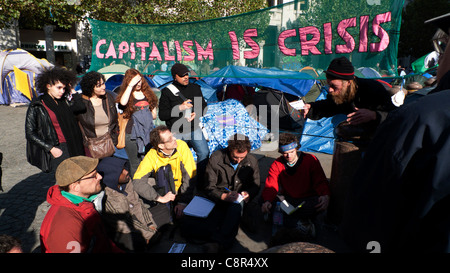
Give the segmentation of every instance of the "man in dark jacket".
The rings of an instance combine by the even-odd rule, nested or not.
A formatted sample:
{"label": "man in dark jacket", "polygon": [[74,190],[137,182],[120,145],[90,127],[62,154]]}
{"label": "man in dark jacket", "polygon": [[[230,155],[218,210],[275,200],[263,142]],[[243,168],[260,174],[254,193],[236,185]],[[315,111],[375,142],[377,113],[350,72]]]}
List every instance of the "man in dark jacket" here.
{"label": "man in dark jacket", "polygon": [[209,154],[209,148],[206,140],[199,125],[199,119],[204,112],[207,105],[203,97],[200,86],[189,82],[189,70],[184,64],[176,63],[171,70],[174,82],[162,90],[159,102],[159,118],[164,121],[171,131],[180,139],[184,140],[188,145],[192,146],[197,155],[198,176],[203,176],[203,170],[206,165]]}
{"label": "man in dark jacket", "polygon": [[375,250],[388,253],[450,252],[450,219],[447,214],[450,203],[450,170],[448,166],[450,151],[450,89],[433,94],[425,96],[400,108],[394,112],[381,124],[358,169],[351,185],[340,229],[347,244],[355,251],[368,251],[373,250],[372,246],[376,246]]}
{"label": "man in dark jacket", "polygon": [[391,99],[391,95],[383,86],[383,85],[375,80],[358,78],[354,76],[354,68],[351,62],[345,57],[333,59],[326,71],[327,81],[329,88],[329,93],[326,99],[310,103],[305,105],[304,113],[304,117],[315,120],[325,117],[330,117],[339,114],[343,114],[347,115],[347,119],[337,127],[336,134],[340,137],[346,139],[356,137],[360,137],[370,139],[373,134],[380,123],[386,119],[388,113],[396,108]]}
{"label": "man in dark jacket", "polygon": [[205,245],[205,252],[216,252],[231,247],[238,230],[243,209],[259,192],[260,184],[260,177],[258,163],[255,157],[249,154],[251,148],[251,144],[248,137],[236,133],[228,142],[228,146],[226,149],[215,151],[209,160],[206,168],[204,194],[216,204],[209,216],[205,219],[187,217],[184,228],[185,236],[203,237],[212,242]]}

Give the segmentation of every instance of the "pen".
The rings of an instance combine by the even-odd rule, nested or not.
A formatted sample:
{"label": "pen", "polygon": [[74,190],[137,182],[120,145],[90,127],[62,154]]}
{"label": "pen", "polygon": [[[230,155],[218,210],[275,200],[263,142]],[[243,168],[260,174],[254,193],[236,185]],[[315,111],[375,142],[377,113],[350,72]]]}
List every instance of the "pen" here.
{"label": "pen", "polygon": [[232,191],[226,187],[224,187],[224,189],[230,192]]}
{"label": "pen", "polygon": [[297,209],[302,207],[305,202],[304,200],[302,203],[297,206]]}

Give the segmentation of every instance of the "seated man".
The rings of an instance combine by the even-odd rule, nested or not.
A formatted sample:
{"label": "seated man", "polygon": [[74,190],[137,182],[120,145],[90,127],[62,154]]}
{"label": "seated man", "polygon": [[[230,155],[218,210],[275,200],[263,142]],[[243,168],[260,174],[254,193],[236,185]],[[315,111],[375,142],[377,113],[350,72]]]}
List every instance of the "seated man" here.
{"label": "seated man", "polygon": [[299,227],[314,236],[313,228],[311,220],[318,212],[326,210],[328,206],[330,192],[327,178],[318,160],[315,156],[298,151],[299,146],[298,141],[295,135],[288,133],[281,133],[279,140],[279,151],[282,155],[273,162],[270,168],[262,194],[263,201],[262,208],[262,213],[270,213],[274,202],[278,201],[277,196],[281,199],[285,199],[287,202],[296,207],[303,203],[302,207],[290,215],[283,213],[284,219],[283,226],[289,228]]}
{"label": "seated man", "polygon": [[244,205],[247,204],[258,194],[260,186],[260,177],[258,163],[255,157],[249,154],[251,148],[251,144],[248,137],[237,134],[230,138],[227,149],[215,151],[211,156],[206,167],[204,192],[206,196],[216,204],[210,215],[206,219],[191,217],[187,217],[182,232],[185,237],[201,237],[213,242],[205,245],[207,252],[216,252],[231,247],[238,230]]}
{"label": "seated man", "polygon": [[133,252],[145,251],[145,247],[153,237],[157,230],[156,224],[149,210],[139,196],[134,190],[129,173],[127,164],[129,164],[127,160],[114,157],[109,157],[102,159],[96,170],[104,177],[102,181],[105,186],[105,193],[102,217],[106,224],[106,228],[110,236],[117,245],[126,251]]}
{"label": "seated man", "polygon": [[144,199],[150,202],[155,202],[158,204],[167,204],[171,206],[173,200],[174,202],[173,212],[178,219],[183,215],[183,210],[193,197],[193,192],[195,185],[194,180],[196,176],[196,165],[192,153],[185,142],[175,138],[167,126],[161,125],[152,130],[150,134],[150,142],[152,147],[140,164],[133,178],[133,183],[135,191]]}
{"label": "seated man", "polygon": [[41,250],[45,253],[90,253],[113,252],[123,252],[110,240],[102,223],[101,216],[96,210],[92,201],[101,190],[100,180],[103,178],[96,170],[99,160],[93,158],[82,156],[77,156],[66,159],[60,163],[56,170],[55,176],[57,185],[50,187],[47,196],[47,201],[51,206],[42,223],[40,232]]}

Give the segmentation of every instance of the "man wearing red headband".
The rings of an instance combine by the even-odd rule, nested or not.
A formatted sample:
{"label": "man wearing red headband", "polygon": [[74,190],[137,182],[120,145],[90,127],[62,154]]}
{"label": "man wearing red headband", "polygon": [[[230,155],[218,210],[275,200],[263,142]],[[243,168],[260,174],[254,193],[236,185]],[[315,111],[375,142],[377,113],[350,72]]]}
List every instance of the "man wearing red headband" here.
{"label": "man wearing red headband", "polygon": [[396,108],[391,99],[391,96],[381,83],[372,79],[366,79],[355,77],[353,64],[345,57],[333,59],[326,71],[327,81],[329,87],[328,94],[326,99],[306,104],[304,111],[304,117],[316,120],[325,117],[330,117],[339,114],[343,114],[347,115],[347,119],[336,128],[336,134],[341,138],[345,140],[353,140],[356,138],[361,138],[370,139],[378,126],[387,116],[388,112]]}

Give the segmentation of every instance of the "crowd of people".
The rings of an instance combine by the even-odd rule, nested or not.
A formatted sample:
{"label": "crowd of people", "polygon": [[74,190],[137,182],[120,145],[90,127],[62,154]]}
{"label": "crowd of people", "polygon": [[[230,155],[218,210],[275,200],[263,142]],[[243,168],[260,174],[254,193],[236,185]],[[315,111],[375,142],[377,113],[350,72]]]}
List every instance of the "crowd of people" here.
{"label": "crowd of people", "polygon": [[[163,89],[159,101],[139,70],[131,69],[127,70],[118,95],[115,99],[105,90],[105,77],[96,71],[85,74],[80,81],[81,94],[75,91],[76,77],[70,71],[56,67],[40,74],[37,83],[38,92],[44,94],[30,104],[26,117],[27,158],[29,163],[46,172],[54,173],[56,184],[48,190],[47,201],[51,206],[42,223],[40,234],[42,252],[143,252],[156,241],[167,225],[179,225],[184,238],[203,240],[205,252],[218,252],[230,249],[246,211],[256,204],[263,215],[274,215],[280,204],[295,208],[291,213],[283,212],[282,228],[299,230],[311,237],[315,236],[314,227],[328,208],[331,193],[329,183],[317,157],[300,151],[299,139],[292,133],[280,133],[279,138],[279,156],[272,164],[262,186],[258,161],[250,152],[251,144],[247,136],[236,134],[229,139],[227,148],[209,154],[208,143],[198,125],[199,119],[206,110],[207,105],[198,86],[189,82],[189,69],[182,64],[175,64],[171,69],[174,82]],[[317,119],[341,113],[348,117],[335,129],[339,139],[363,144],[361,148],[366,149],[373,142],[377,145],[376,137],[391,112],[396,109],[387,90],[378,81],[354,77],[354,67],[346,57],[333,59],[326,71],[329,93],[325,100],[307,104],[303,112],[305,118]],[[195,196],[205,197],[216,204],[206,218],[185,215],[183,211]],[[344,219],[344,231],[353,230],[355,218],[347,214]],[[153,121],[158,117],[167,124],[155,127]],[[126,157],[116,156],[120,145],[126,152]],[[195,162],[190,146],[198,156]],[[359,198],[366,196],[354,189]]]}

